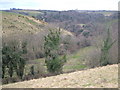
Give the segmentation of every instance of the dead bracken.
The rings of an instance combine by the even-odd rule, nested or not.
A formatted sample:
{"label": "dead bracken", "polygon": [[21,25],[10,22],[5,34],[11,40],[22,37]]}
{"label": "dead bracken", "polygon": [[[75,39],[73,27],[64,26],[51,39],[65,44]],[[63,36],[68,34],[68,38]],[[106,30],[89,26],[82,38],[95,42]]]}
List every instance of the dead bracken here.
{"label": "dead bracken", "polygon": [[69,73],[59,75],[55,76],[47,77],[45,78],[35,79],[28,81],[21,82],[13,84],[3,85],[3,88],[117,88],[118,86],[118,65],[116,64],[112,65],[109,65],[101,67],[96,67],[98,68],[91,69],[80,71]]}

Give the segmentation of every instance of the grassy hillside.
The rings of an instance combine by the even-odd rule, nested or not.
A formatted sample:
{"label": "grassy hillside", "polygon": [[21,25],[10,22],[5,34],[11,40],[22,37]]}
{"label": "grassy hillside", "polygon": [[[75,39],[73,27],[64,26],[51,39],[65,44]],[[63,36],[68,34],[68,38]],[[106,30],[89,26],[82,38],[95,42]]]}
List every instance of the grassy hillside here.
{"label": "grassy hillside", "polygon": [[[27,33],[35,34],[36,33],[42,31],[44,31],[49,28],[56,28],[52,26],[51,26],[47,23],[41,20],[38,20],[30,16],[28,16],[20,14],[8,12],[1,11],[0,13],[2,13],[2,25],[3,35],[12,34],[16,32]],[[71,33],[62,29],[64,35],[72,35]],[[32,11],[23,11],[26,12],[34,12]]]}
{"label": "grassy hillside", "polygon": [[64,73],[65,72],[72,71],[76,71],[86,69],[91,67],[87,66],[85,62],[87,58],[86,59],[87,55],[88,54],[95,49],[97,48],[90,46],[90,47],[86,47],[81,49],[75,53],[70,55],[68,55],[68,59],[66,60],[68,60],[65,64],[63,68]]}
{"label": "grassy hillside", "polygon": [[1,87],[6,88],[118,88],[118,65],[107,65],[109,66],[100,67],[92,69],[85,70],[81,71],[73,72],[74,73],[63,74],[56,76],[48,77],[39,79],[35,79],[28,81],[20,82],[13,84],[4,85]]}
{"label": "grassy hillside", "polygon": [[1,12],[0,13],[2,13],[2,20],[3,24],[2,22],[3,30],[3,36],[4,34],[8,35],[6,34],[11,34],[16,32],[27,33],[32,33],[30,34],[35,33],[36,33],[42,30],[42,28],[47,24],[45,22],[38,20],[35,19],[31,17],[26,16],[19,14],[6,12],[2,11],[4,12]]}
{"label": "grassy hillside", "polygon": [[40,14],[44,14],[38,10],[4,10],[8,12],[16,13],[29,16],[34,16],[34,17]]}

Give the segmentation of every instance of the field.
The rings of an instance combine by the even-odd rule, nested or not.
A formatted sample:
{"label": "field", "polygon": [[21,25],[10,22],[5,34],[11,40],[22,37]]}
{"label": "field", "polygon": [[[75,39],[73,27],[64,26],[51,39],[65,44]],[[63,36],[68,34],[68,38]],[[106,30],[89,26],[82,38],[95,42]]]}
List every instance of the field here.
{"label": "field", "polygon": [[[94,51],[92,50],[97,48],[93,47],[89,46],[91,47],[88,47],[81,49],[77,52],[73,54],[69,55],[67,55],[67,61],[63,67],[63,72],[69,72],[82,70],[90,68],[91,67],[86,66],[85,63],[84,59],[86,59],[86,53],[87,55],[90,51]],[[43,57],[42,59],[30,60],[28,61],[25,69],[26,76],[30,71],[30,67],[33,66],[35,67],[35,71],[38,71],[42,74],[48,73],[47,70],[46,66],[45,65],[45,60]]]}

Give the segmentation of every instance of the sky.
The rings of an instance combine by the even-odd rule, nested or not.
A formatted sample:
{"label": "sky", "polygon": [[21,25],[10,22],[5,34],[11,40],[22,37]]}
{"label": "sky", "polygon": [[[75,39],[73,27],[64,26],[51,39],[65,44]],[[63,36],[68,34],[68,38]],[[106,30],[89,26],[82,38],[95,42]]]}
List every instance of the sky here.
{"label": "sky", "polygon": [[44,10],[77,10],[75,9],[80,10],[118,10],[118,4],[119,0],[0,0],[0,9],[3,10],[9,9],[12,8],[29,9]]}

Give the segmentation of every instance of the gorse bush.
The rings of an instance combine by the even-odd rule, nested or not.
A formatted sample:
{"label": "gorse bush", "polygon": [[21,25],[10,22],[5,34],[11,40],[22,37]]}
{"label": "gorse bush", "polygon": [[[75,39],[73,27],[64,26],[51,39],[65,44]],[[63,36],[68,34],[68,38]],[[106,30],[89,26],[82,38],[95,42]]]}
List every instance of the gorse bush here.
{"label": "gorse bush", "polygon": [[45,37],[44,49],[45,51],[45,61],[47,68],[47,69],[50,73],[54,73],[57,74],[62,72],[62,68],[64,64],[66,61],[66,55],[63,55],[63,57],[59,55],[59,53],[60,47],[59,49],[60,43],[60,28],[58,31],[56,30],[57,31],[51,30],[50,29],[50,33],[46,36]]}

